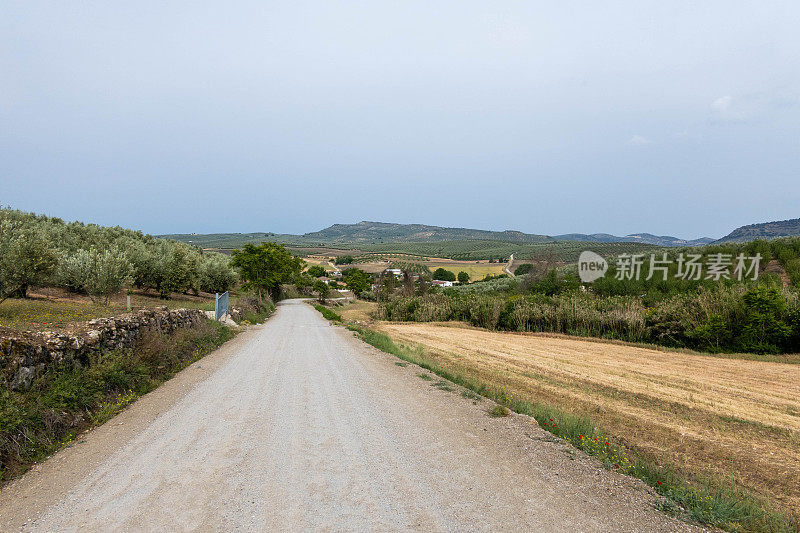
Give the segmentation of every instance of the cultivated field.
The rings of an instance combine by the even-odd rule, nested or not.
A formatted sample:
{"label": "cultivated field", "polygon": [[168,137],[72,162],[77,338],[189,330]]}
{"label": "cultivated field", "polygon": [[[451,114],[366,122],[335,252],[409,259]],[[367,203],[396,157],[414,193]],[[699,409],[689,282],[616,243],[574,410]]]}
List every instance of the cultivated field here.
{"label": "cultivated field", "polygon": [[[505,387],[517,398],[556,406],[576,414],[587,414],[613,438],[663,464],[671,464],[690,478],[710,477],[722,483],[742,486],[796,512],[800,509],[800,365],[729,358],[659,350],[612,343],[546,335],[493,332],[454,325],[394,323],[378,323],[373,326],[406,346],[422,345],[427,356],[446,369],[472,377],[490,386]],[[365,309],[352,309],[355,315],[365,316]]]}
{"label": "cultivated field", "polygon": [[[439,257],[429,257],[413,256],[402,254],[362,254],[355,257],[356,261],[349,265],[338,265],[340,269],[355,267],[370,273],[378,273],[394,265],[411,264],[423,265],[432,271],[440,267],[451,271],[456,274],[461,271],[466,272],[472,281],[482,279],[487,275],[499,275],[503,273],[503,268],[507,263],[490,263],[486,260],[460,261]],[[304,261],[311,265],[315,264],[323,266],[328,270],[332,270],[330,263],[335,256],[322,254],[314,254],[304,257]],[[515,261],[516,267],[521,263]]]}

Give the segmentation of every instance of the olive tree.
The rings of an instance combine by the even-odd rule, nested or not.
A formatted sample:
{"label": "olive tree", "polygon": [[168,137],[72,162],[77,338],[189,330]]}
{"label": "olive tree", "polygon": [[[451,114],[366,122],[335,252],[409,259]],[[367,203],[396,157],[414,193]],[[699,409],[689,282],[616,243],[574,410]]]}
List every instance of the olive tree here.
{"label": "olive tree", "polygon": [[231,261],[229,257],[219,253],[210,252],[202,254],[199,266],[199,289],[208,292],[223,292],[227,291],[235,285],[237,281],[237,275],[235,270],[231,266]]}
{"label": "olive tree", "polygon": [[93,247],[88,250],[83,249],[64,259],[59,266],[59,282],[67,288],[76,292],[85,292],[95,301],[101,300],[107,304],[110,297],[120,291],[132,278],[133,267],[124,252],[116,249],[102,250]]}
{"label": "olive tree", "polygon": [[11,296],[25,298],[29,287],[44,284],[50,277],[56,266],[58,255],[43,228],[36,226],[23,227],[10,220],[1,220],[0,225],[0,298],[4,299]]}
{"label": "olive tree", "polygon": [[94,301],[101,299],[107,304],[110,297],[120,291],[130,281],[132,272],[132,265],[127,259],[124,253],[118,250],[98,250],[93,248],[89,251],[81,251],[87,258],[89,266],[85,287],[86,291]]}

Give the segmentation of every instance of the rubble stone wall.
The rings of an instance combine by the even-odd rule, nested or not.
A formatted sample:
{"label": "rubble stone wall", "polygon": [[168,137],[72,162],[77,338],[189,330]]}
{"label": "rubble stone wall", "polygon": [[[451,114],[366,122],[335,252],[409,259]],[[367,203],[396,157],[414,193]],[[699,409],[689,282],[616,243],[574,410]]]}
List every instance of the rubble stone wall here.
{"label": "rubble stone wall", "polygon": [[0,333],[0,387],[8,387],[14,390],[27,390],[35,377],[52,367],[64,363],[82,367],[91,365],[103,351],[131,347],[143,331],[148,330],[169,333],[180,328],[191,327],[206,319],[203,312],[195,309],[168,310],[165,306],[153,309],[144,309],[134,313],[105,318],[100,318],[70,326],[63,331],[39,332],[20,332],[4,329]]}

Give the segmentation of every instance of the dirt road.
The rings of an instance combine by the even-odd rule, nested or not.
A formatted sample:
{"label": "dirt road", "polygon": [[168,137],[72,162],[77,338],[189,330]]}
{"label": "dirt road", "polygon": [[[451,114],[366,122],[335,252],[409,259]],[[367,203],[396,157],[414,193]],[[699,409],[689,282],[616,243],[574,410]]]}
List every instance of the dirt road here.
{"label": "dirt road", "polygon": [[230,345],[189,368],[102,427],[6,488],[0,496],[0,526],[4,530],[67,531],[152,530],[275,530],[574,531],[685,531],[693,529],[654,510],[655,496],[640,482],[603,469],[598,463],[562,444],[525,417],[489,418],[487,400],[475,401],[419,378],[420,368],[396,365],[397,359],[363,344],[345,329],[329,325],[311,307],[299,301],[286,301],[266,325],[244,333]]}
{"label": "dirt road", "polygon": [[503,271],[511,277],[515,276],[511,269],[513,265],[514,260],[514,256],[515,255],[511,254],[508,263],[503,267]]}

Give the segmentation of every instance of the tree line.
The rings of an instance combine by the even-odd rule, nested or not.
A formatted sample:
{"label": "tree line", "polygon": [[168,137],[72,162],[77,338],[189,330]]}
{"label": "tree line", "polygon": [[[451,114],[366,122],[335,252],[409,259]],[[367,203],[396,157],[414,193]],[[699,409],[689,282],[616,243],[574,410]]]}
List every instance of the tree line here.
{"label": "tree line", "polygon": [[0,300],[10,297],[26,297],[31,287],[44,286],[61,287],[73,292],[87,294],[94,299],[104,301],[127,285],[155,291],[166,299],[173,293],[194,292],[223,292],[236,285],[238,277],[227,256],[214,252],[208,252],[177,241],[156,238],[138,231],[116,227],[107,227],[79,222],[66,222],[61,219],[2,207],[0,211]]}

